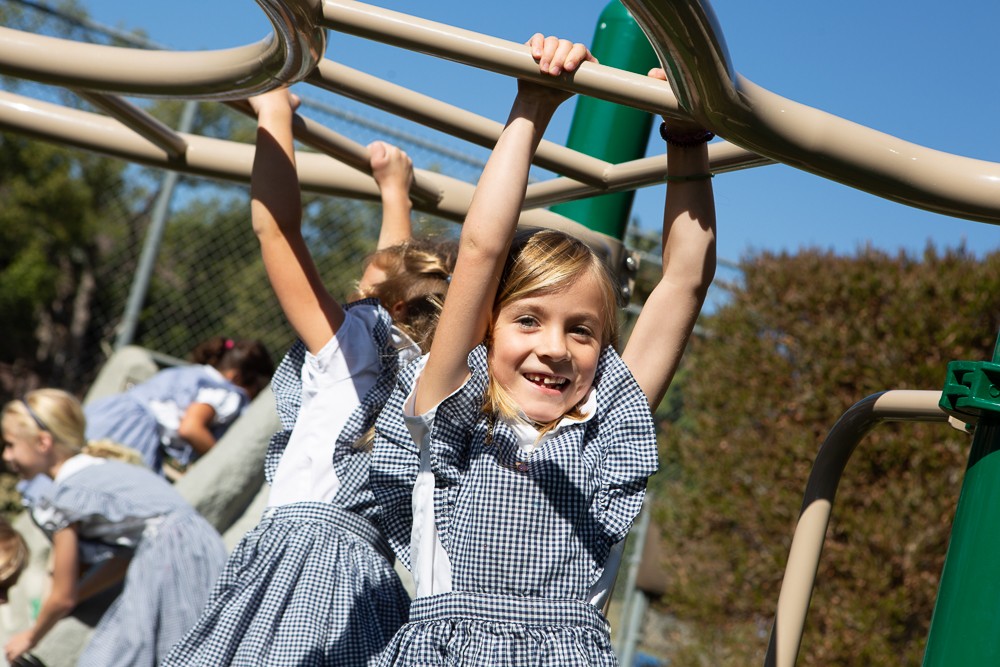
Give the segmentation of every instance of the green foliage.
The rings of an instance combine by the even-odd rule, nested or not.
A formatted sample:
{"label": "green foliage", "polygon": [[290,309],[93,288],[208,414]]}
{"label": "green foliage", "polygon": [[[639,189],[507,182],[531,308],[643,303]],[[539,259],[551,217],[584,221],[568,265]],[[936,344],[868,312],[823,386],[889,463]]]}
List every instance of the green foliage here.
{"label": "green foliage", "polygon": [[[660,460],[665,470],[651,482],[657,496],[656,517],[665,540],[664,570],[671,586],[660,606],[689,624],[694,643],[678,646],[671,665],[761,664],[791,538],[816,450],[840,415],[858,400],[884,389],[942,389],[947,362],[957,359],[990,360],[1000,321],[1000,252],[978,260],[962,248],[940,252],[930,247],[919,258],[867,249],[850,258],[811,250],[791,255],[760,254],[742,261],[743,281],[733,286],[730,300],[700,322],[707,334],[692,341],[685,358],[686,372],[676,379],[685,417],[667,426]],[[863,439],[845,472],[836,501],[797,665],[920,664],[970,439],[940,424],[898,424],[879,427]],[[705,664],[698,656],[721,656]]]}
{"label": "green foliage", "polygon": [[102,251],[120,232],[120,197],[127,197],[128,189],[121,180],[123,167],[120,163],[63,149],[17,136],[0,134],[0,254],[0,305],[6,317],[0,323],[0,336],[5,343],[0,353],[0,363],[30,360],[34,368],[49,375],[55,382],[71,384],[77,373],[78,354],[85,344],[92,309],[96,302],[96,285]]}

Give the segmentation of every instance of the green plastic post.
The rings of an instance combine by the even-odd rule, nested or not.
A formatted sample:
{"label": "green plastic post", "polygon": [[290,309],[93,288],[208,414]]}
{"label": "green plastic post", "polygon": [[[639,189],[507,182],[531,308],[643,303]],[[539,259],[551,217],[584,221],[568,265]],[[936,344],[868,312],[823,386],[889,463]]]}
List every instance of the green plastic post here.
{"label": "green plastic post", "polygon": [[940,404],[946,412],[966,422],[977,422],[968,466],[962,486],[925,651],[923,666],[940,667],[962,665],[1000,665],[1000,569],[996,565],[1000,547],[1000,337],[991,362],[956,361],[948,365],[948,376]]}
{"label": "green plastic post", "polygon": [[[649,138],[652,116],[648,113],[602,100],[581,96],[577,102],[567,142],[568,147],[612,163],[619,163],[643,157]],[[659,65],[656,55],[638,24],[618,0],[613,0],[604,9],[599,19],[591,50],[602,64],[642,74]],[[598,196],[554,206],[552,210],[576,221],[591,229],[620,240],[624,238],[634,195],[632,191]]]}

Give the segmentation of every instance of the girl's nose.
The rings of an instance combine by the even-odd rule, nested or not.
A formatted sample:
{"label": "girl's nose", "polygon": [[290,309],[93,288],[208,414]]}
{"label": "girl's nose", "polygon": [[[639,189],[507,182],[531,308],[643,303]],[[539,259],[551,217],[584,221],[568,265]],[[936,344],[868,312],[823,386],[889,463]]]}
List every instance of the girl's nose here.
{"label": "girl's nose", "polygon": [[542,339],[538,351],[539,356],[556,360],[564,360],[568,358],[569,353],[565,338],[562,333],[555,330],[550,330]]}

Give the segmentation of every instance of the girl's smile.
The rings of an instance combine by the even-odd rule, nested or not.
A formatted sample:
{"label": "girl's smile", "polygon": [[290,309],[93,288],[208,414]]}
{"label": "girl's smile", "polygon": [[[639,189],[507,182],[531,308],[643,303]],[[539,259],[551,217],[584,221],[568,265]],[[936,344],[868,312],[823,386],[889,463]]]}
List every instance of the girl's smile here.
{"label": "girl's smile", "polygon": [[588,273],[580,276],[571,286],[559,291],[521,299],[508,304],[499,311],[494,325],[489,354],[491,373],[529,420],[542,424],[557,421],[585,398],[593,383],[603,343],[601,337],[604,321],[601,306],[601,288],[596,278]]}

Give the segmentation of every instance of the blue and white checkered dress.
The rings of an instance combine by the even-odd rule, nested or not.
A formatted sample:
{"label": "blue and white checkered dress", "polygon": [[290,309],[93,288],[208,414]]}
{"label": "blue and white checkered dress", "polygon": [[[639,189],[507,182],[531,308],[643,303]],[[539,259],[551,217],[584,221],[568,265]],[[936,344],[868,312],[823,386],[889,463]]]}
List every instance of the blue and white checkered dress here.
{"label": "blue and white checkered dress", "polygon": [[[487,381],[486,351],[481,345],[469,355],[471,379],[439,405],[431,427],[430,462],[435,477],[434,504],[436,529],[452,568],[452,592],[415,599],[409,620],[383,654],[379,665],[615,665],[607,623],[598,609],[586,601],[591,588],[600,578],[612,546],[624,539],[643,501],[647,478],[658,469],[655,430],[645,396],[618,355],[610,348],[602,353],[596,377],[597,408],[592,420],[566,425],[524,460],[520,459],[516,435],[501,419],[494,425],[493,444],[487,444],[488,423],[481,409]],[[398,386],[377,422],[371,478],[373,489],[382,506],[387,537],[403,563],[410,563],[411,496],[419,465],[418,449],[403,422],[403,403],[414,387],[416,366],[401,371]]]}
{"label": "blue and white checkered dress", "polygon": [[[227,552],[221,537],[166,481],[143,467],[112,460],[100,460],[58,479],[45,494],[35,500],[31,514],[48,536],[75,523],[79,537],[81,562],[92,565],[116,554],[132,554],[121,593],[101,619],[77,664],[107,667],[154,667],[194,624],[225,561]],[[81,462],[76,456],[63,466]]]}
{"label": "blue and white checkered dress", "polygon": [[[371,427],[394,386],[398,364],[391,338],[391,317],[380,306],[372,335],[373,344],[382,352],[378,378],[343,427],[334,449],[333,464],[341,485],[331,502],[297,502],[267,509],[258,527],[248,533],[234,550],[196,627],[175,647],[162,667],[216,665],[361,666],[373,664],[394,633],[406,621],[410,599],[392,566],[392,552],[378,528],[378,509],[369,486],[370,453],[354,445]],[[266,478],[271,483],[301,408],[301,373],[306,351],[300,341],[290,349],[271,380],[283,429],[273,437],[265,461]],[[371,300],[348,305],[352,309]]]}

